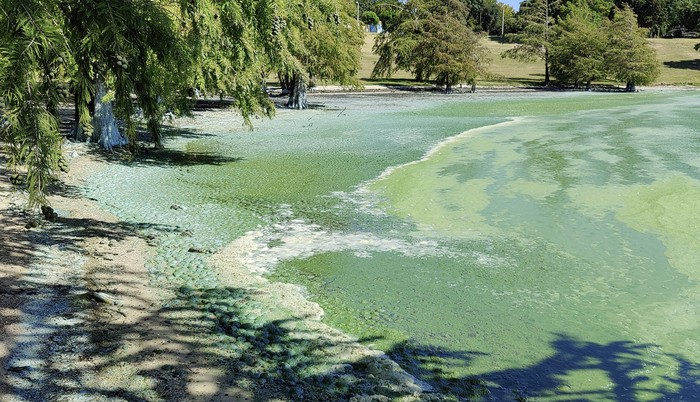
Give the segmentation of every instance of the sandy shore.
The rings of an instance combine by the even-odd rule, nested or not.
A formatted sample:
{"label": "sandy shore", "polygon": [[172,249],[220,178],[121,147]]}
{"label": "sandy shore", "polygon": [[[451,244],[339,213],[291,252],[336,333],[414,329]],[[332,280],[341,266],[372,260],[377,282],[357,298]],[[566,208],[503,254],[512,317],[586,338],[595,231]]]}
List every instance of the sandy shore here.
{"label": "sandy shore", "polygon": [[[9,185],[5,171],[0,186],[0,209],[3,223],[0,227],[0,291],[5,295],[0,300],[0,401],[84,399],[88,394],[90,400],[174,400],[186,394],[196,399],[207,400],[215,393],[213,379],[198,378],[196,346],[186,334],[176,330],[160,312],[160,302],[167,294],[150,286],[144,263],[151,249],[136,232],[100,209],[96,203],[81,196],[80,188],[86,175],[101,168],[88,145],[65,143],[65,153],[70,159],[70,173],[64,175],[49,201],[60,217],[54,222],[49,222],[24,210],[26,195]],[[38,227],[26,228],[27,222],[36,222]],[[170,382],[178,377],[182,385],[176,386]],[[191,379],[184,379],[186,372]]]}
{"label": "sandy shore", "polygon": [[[302,290],[294,285],[271,283],[247,269],[242,261],[248,247],[245,236],[210,257],[210,264],[221,284],[220,288],[175,290],[156,287],[151,283],[145,262],[154,254],[157,240],[100,209],[96,201],[86,198],[81,191],[87,177],[105,166],[99,150],[89,144],[67,142],[63,147],[70,168],[53,191],[49,201],[59,216],[53,223],[25,210],[26,194],[8,182],[9,171],[0,171],[0,386],[0,401],[89,400],[129,401],[300,400],[341,400],[364,401],[441,399],[438,395],[428,393],[386,356],[321,323],[321,308],[305,300]],[[232,303],[243,291],[246,306],[232,312],[215,309],[214,303]],[[259,315],[249,329],[238,315]],[[181,303],[173,309],[172,302],[186,297],[199,303]],[[221,321],[226,319],[233,323],[233,329]]]}

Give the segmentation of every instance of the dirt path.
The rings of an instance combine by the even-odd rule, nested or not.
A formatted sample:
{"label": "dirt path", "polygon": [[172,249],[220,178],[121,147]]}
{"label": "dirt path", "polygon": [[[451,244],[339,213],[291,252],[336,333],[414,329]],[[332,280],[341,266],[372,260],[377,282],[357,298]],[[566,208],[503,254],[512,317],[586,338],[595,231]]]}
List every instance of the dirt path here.
{"label": "dirt path", "polygon": [[[216,383],[222,375],[208,357],[201,357],[198,333],[192,330],[198,323],[180,317],[187,325],[174,325],[172,313],[162,311],[161,300],[168,295],[150,286],[145,261],[152,249],[136,229],[118,222],[113,216],[100,210],[94,202],[81,196],[79,189],[85,176],[100,166],[85,144],[66,144],[65,154],[70,156],[70,171],[49,201],[59,216],[54,223],[25,212],[26,196],[9,183],[7,170],[0,173],[0,401],[68,400],[212,400],[219,388]],[[35,228],[24,228],[30,220],[39,223]]]}

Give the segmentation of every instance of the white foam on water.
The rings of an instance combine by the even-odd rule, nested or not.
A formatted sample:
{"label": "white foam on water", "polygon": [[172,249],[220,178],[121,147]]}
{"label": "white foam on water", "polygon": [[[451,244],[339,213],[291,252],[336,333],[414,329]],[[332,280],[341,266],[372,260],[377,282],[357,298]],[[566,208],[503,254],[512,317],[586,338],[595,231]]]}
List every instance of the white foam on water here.
{"label": "white foam on water", "polygon": [[309,224],[297,218],[286,223],[275,224],[269,230],[252,232],[247,235],[254,239],[256,245],[242,260],[252,272],[265,273],[272,271],[280,262],[311,257],[316,254],[332,252],[351,251],[357,256],[363,258],[368,257],[374,252],[394,252],[402,254],[408,257],[443,256],[458,256],[455,252],[448,249],[431,240],[422,240],[414,242],[396,238],[384,238],[371,233],[347,233],[324,230],[319,225]]}

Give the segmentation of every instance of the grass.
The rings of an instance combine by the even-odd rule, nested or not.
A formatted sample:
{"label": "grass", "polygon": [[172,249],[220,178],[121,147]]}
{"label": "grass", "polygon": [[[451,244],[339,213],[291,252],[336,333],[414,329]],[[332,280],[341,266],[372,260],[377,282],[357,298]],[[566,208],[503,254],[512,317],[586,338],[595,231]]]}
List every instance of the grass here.
{"label": "grass", "polygon": [[680,38],[678,39],[650,39],[651,46],[657,51],[657,55],[662,64],[660,77],[657,80],[657,84],[676,85],[687,85],[700,86],[700,53],[693,48],[700,40],[700,39],[690,39]]}
{"label": "grass", "polygon": [[[661,66],[660,76],[657,80],[656,85],[683,85],[700,86],[700,53],[693,48],[700,39],[649,39],[651,46],[656,50]],[[483,77],[477,82],[481,86],[521,86],[540,85],[544,80],[544,66],[543,62],[522,63],[514,60],[500,57],[501,53],[514,45],[502,42],[499,37],[490,37],[483,41],[490,53],[489,76]],[[376,84],[387,85],[419,85],[423,84],[414,80],[411,74],[405,71],[400,71],[389,79],[371,79],[371,70],[379,57],[372,52],[372,46],[377,35],[369,32],[365,37],[365,42],[362,50],[361,63],[358,77],[366,85]]]}

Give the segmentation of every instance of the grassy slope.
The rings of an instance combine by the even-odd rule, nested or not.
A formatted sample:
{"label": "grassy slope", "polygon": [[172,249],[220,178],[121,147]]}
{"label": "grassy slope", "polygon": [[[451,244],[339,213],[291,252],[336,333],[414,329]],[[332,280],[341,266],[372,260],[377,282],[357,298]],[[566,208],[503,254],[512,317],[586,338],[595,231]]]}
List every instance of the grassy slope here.
{"label": "grassy slope", "polygon": [[700,42],[698,39],[650,39],[651,46],[656,49],[658,58],[662,63],[661,74],[657,81],[658,84],[682,85],[691,85],[700,86],[700,53],[694,49],[695,44]]}
{"label": "grassy slope", "polygon": [[[657,84],[672,85],[691,85],[700,86],[700,52],[695,51],[693,46],[700,41],[696,39],[650,39],[650,43],[656,51],[661,64],[661,74],[657,80]],[[490,38],[484,41],[491,54],[490,77],[484,77],[480,80],[479,85],[496,85],[500,86],[513,85],[530,85],[540,83],[544,80],[544,67],[542,62],[523,63],[508,59],[501,58],[499,54],[513,45],[502,43],[496,38]],[[376,34],[367,34],[363,48],[359,78],[367,84],[378,83],[414,84],[411,80],[412,76],[406,72],[400,72],[394,75],[391,80],[370,80],[371,71],[378,57],[372,53],[372,47]]]}

